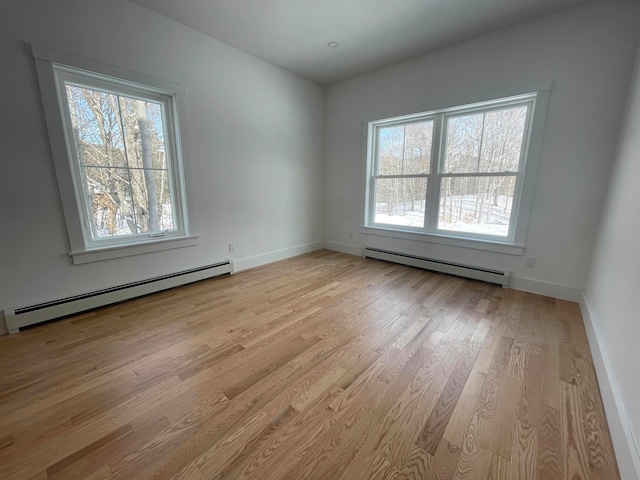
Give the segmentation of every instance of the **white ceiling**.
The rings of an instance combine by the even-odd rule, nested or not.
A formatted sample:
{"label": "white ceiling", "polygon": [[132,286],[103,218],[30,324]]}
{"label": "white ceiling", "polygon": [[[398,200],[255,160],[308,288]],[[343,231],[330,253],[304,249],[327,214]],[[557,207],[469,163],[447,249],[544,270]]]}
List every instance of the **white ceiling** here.
{"label": "white ceiling", "polygon": [[[131,0],[141,5],[212,37],[323,85],[332,83],[407,59],[419,56],[463,41],[589,1],[585,0]],[[339,43],[338,48],[328,48],[327,44],[334,41]]]}

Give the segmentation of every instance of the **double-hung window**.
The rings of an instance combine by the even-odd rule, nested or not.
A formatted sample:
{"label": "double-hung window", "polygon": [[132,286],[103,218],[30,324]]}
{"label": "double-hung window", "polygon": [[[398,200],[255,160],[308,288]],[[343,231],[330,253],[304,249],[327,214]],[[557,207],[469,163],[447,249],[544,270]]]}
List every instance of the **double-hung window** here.
{"label": "double-hung window", "polygon": [[[185,187],[176,95],[172,90],[53,61],[39,59],[38,67],[47,117],[73,256],[82,257],[88,253],[102,252],[96,259],[146,252],[142,246],[186,239],[190,234]],[[104,251],[113,252],[105,257]]]}
{"label": "double-hung window", "polygon": [[[522,240],[515,234],[519,228],[519,217],[533,121],[538,94],[528,94],[504,99],[408,116],[370,122],[368,130],[369,152],[366,219],[366,226],[408,232],[508,244],[516,244]],[[520,221],[520,237],[524,227]]]}

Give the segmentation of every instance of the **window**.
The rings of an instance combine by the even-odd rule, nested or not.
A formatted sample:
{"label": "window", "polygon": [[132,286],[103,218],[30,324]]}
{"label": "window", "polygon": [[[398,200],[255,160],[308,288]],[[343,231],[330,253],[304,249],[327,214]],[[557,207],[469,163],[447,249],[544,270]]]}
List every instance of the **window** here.
{"label": "window", "polygon": [[[148,79],[152,84],[139,82],[53,61],[48,59],[38,61],[38,70],[57,172],[73,256],[100,251],[111,251],[109,255],[94,256],[95,260],[181,246],[171,244],[144,250],[141,246],[188,238],[190,234],[178,120],[178,109],[175,92],[155,86],[157,79]],[[84,257],[79,263],[92,259]],[[53,88],[56,96],[50,95]]]}
{"label": "window", "polygon": [[368,132],[369,150],[366,226],[392,230],[507,244],[512,245],[523,241],[526,219],[522,218],[523,188],[534,115],[539,94],[527,94],[511,98],[420,114],[370,122]]}

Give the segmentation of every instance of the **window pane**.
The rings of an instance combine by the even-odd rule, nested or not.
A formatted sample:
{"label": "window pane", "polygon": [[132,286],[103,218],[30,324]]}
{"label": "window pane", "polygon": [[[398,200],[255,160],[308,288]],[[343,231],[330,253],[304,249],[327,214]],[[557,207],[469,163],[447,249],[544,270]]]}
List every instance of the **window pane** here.
{"label": "window pane", "polygon": [[174,209],[173,206],[170,191],[169,175],[167,170],[156,170],[154,172],[156,188],[159,228],[161,231],[168,230],[174,230],[176,227],[174,223],[173,214]]}
{"label": "window pane", "polygon": [[86,167],[81,170],[82,178],[85,188],[88,212],[91,218],[91,232],[93,238],[106,238],[115,236],[128,235],[138,232],[136,214],[136,210],[133,199],[128,176],[129,170],[122,168],[106,168]]}
{"label": "window pane", "polygon": [[428,174],[431,160],[433,125],[432,120],[427,122],[413,123],[380,128],[378,138],[378,175],[403,175]]}
{"label": "window pane", "polygon": [[500,236],[508,236],[516,180],[516,176],[502,176],[480,177],[468,176],[470,177],[453,177],[443,178],[441,184],[438,224],[438,229],[452,231]]}
{"label": "window pane", "polygon": [[447,118],[447,125],[445,167],[445,173],[464,173],[477,172],[479,167],[479,162],[482,134],[484,113]]}
{"label": "window pane", "polygon": [[[127,140],[127,148],[132,149],[128,152],[130,168],[167,168],[165,161],[164,128],[162,117],[162,105],[155,102],[145,101],[119,96],[121,110],[127,121],[123,122]],[[149,157],[147,163],[143,154],[143,145],[148,146]]]}
{"label": "window pane", "polygon": [[447,137],[445,161],[445,173],[505,172],[509,171],[516,172],[519,168],[528,106],[520,106],[501,110],[447,118]]}
{"label": "window pane", "polygon": [[71,85],[67,85],[66,89],[77,152],[80,165],[126,167],[126,161],[123,141],[122,128],[119,112],[118,96],[108,93]]}
{"label": "window pane", "polygon": [[[148,170],[133,170],[136,179],[141,181],[140,186],[133,189],[135,193],[137,188],[144,188],[137,196],[140,210],[139,216],[142,231],[147,232],[169,230],[174,230],[172,214],[173,210],[172,205],[169,186],[168,170]],[[151,181],[155,187],[155,202],[149,202],[149,186]],[[155,212],[151,208],[156,208]]]}
{"label": "window pane", "polygon": [[416,227],[423,227],[426,200],[427,178],[394,178],[392,179],[376,179],[375,192],[375,223]]}
{"label": "window pane", "polygon": [[[85,167],[81,169],[83,182],[86,187],[87,206],[92,220],[92,238],[102,238],[174,229],[173,210],[169,189],[168,170],[133,169],[106,167]],[[149,202],[148,186],[151,179],[156,187],[155,202]]]}
{"label": "window pane", "polygon": [[92,223],[92,238],[103,238],[175,229],[170,177],[167,165],[165,142],[165,129],[162,104],[74,85],[67,84],[66,89],[73,131],[86,201]]}
{"label": "window pane", "polygon": [[485,118],[480,165],[480,172],[517,172],[519,167],[527,113],[527,106],[520,107],[486,113]]}

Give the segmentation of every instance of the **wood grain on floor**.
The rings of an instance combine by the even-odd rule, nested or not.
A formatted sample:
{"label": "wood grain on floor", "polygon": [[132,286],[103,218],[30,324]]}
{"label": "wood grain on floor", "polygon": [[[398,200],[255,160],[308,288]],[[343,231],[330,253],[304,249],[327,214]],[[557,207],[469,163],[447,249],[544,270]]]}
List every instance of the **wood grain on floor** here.
{"label": "wood grain on floor", "polygon": [[617,468],[582,320],[576,304],[402,266],[323,250],[247,271],[186,286],[33,328],[0,340],[0,477],[5,480],[42,479],[326,479],[619,479]]}

